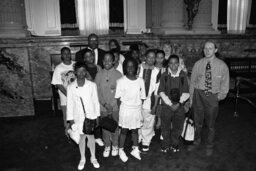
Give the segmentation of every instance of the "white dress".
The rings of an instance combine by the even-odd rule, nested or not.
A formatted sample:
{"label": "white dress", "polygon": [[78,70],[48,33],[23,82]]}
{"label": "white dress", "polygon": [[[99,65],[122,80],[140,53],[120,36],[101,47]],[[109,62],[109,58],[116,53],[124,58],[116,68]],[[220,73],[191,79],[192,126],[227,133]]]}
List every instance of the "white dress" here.
{"label": "white dress", "polygon": [[131,80],[129,79],[125,76],[121,77],[118,81],[117,79],[117,84],[115,98],[120,98],[121,102],[121,104],[119,114],[119,126],[123,128],[133,129],[140,128],[142,125],[142,99],[145,99],[145,87],[144,82],[142,78],[138,78],[135,80]]}
{"label": "white dress", "polygon": [[77,126],[80,133],[81,134],[83,134],[83,124],[85,117],[80,97],[83,101],[86,114],[86,117],[90,119],[95,119],[100,116],[100,106],[98,98],[97,89],[97,87],[95,83],[85,79],[85,83],[82,87],[78,87],[77,82],[78,81],[75,81],[69,85],[68,84],[67,91],[67,119],[68,121],[73,120]]}

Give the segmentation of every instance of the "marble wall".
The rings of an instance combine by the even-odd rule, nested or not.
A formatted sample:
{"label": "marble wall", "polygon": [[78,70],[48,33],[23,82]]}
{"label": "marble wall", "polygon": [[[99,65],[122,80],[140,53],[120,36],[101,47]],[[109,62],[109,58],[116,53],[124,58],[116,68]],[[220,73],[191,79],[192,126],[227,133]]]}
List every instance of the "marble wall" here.
{"label": "marble wall", "polygon": [[[87,37],[30,37],[32,38],[8,39],[0,39],[0,49],[1,49],[0,64],[0,117],[34,115],[34,107],[33,100],[40,100],[45,99],[50,100],[52,96],[51,89],[51,80],[50,71],[52,70],[51,61],[51,57],[59,57],[61,47],[77,44],[87,44]],[[251,35],[182,35],[160,36],[149,34],[143,35],[115,36],[103,36],[99,38],[100,43],[100,47],[106,50],[108,49],[108,41],[113,38],[119,40],[120,44],[127,42],[142,41],[148,44],[150,48],[160,48],[164,42],[168,41],[172,44],[174,52],[181,55],[184,59],[188,69],[192,69],[194,62],[202,56],[202,48],[205,41],[209,40],[213,40],[218,46],[221,58],[230,57],[256,57],[255,51],[251,53],[244,51],[246,49],[256,49],[256,37]],[[71,48],[73,56],[81,47],[72,47]],[[129,46],[122,46],[122,50],[128,50]]]}

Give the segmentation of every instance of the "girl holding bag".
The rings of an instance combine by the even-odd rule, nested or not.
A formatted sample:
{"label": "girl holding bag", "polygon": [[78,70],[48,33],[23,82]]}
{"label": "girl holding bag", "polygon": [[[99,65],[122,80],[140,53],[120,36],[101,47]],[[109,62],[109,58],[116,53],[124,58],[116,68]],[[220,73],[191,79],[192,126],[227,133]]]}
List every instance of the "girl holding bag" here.
{"label": "girl holding bag", "polygon": [[85,134],[83,131],[84,122],[85,118],[92,120],[97,119],[100,115],[100,106],[97,93],[97,89],[96,84],[86,79],[87,72],[85,64],[81,62],[77,62],[74,67],[74,69],[77,79],[73,83],[68,86],[67,91],[67,120],[72,128],[76,127],[80,134],[79,149],[81,157],[78,167],[78,170],[82,170],[86,162],[85,153],[85,143],[86,137],[88,140],[87,145],[90,151],[91,155],[91,162],[95,168],[99,168],[100,166],[96,158],[95,153],[95,140],[94,135]]}

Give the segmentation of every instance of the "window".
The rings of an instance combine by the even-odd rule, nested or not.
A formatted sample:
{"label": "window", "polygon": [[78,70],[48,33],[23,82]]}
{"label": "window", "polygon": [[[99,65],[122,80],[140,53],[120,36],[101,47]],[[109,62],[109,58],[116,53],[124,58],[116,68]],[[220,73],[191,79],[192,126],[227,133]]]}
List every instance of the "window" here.
{"label": "window", "polygon": [[[69,35],[79,35],[79,31],[77,19],[76,6],[76,0],[59,0],[60,4],[61,25],[62,36]],[[109,34],[120,34],[124,32],[124,13],[123,0],[109,0]]]}

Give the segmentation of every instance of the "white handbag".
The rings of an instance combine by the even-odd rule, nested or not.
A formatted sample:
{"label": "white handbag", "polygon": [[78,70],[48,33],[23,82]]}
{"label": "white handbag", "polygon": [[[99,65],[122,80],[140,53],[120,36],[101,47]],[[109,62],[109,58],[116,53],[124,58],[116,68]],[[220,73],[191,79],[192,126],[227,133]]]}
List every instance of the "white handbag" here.
{"label": "white handbag", "polygon": [[75,143],[79,144],[80,140],[80,134],[78,128],[76,124],[74,124],[70,127],[72,128],[67,130],[69,131],[67,131],[70,137]]}
{"label": "white handbag", "polygon": [[194,122],[190,117],[186,117],[184,121],[183,130],[181,136],[185,141],[194,141],[195,133],[195,129]]}

